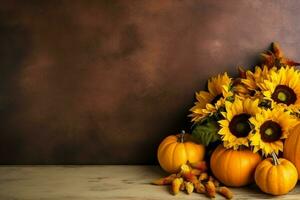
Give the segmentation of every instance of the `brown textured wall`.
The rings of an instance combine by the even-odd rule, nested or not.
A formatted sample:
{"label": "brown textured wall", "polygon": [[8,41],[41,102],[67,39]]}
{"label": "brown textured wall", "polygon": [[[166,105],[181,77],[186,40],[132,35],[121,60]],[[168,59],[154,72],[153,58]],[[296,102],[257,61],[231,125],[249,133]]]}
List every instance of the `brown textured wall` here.
{"label": "brown textured wall", "polygon": [[42,1],[8,1],[1,1],[0,14],[0,163],[8,164],[93,163],[155,163],[156,148],[162,138],[183,128],[188,130],[189,124],[186,116],[193,101],[194,91],[203,88],[207,78],[225,70],[234,74],[236,65],[252,66],[257,60],[257,54],[268,47],[271,41],[279,41],[286,53],[292,58],[300,58],[300,2],[296,0],[290,1],[233,0],[219,1],[215,0],[189,1],[173,0],[157,1],[108,1],[60,1],[56,0]]}

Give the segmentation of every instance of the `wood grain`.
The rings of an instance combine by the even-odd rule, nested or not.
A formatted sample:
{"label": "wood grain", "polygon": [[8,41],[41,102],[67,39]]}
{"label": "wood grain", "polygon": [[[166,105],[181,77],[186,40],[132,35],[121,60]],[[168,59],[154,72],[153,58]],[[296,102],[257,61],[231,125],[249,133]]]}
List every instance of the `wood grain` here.
{"label": "wood grain", "polygon": [[[155,186],[150,184],[151,181],[164,175],[161,169],[157,166],[127,166],[123,165],[113,166],[98,166],[93,166],[4,166],[0,167],[0,199],[11,200],[77,200],[81,199],[88,200],[139,200],[143,199],[148,200],[167,200],[182,199],[186,200],[203,199],[208,199],[205,196],[195,193],[188,195],[182,192],[176,197],[169,194],[168,187],[162,186]],[[255,185],[246,187],[233,189],[234,193],[234,199],[269,199],[274,197],[269,195],[263,194]],[[294,190],[287,195],[276,197],[279,199],[300,199],[300,186],[298,185]],[[217,195],[216,199],[225,199]]]}

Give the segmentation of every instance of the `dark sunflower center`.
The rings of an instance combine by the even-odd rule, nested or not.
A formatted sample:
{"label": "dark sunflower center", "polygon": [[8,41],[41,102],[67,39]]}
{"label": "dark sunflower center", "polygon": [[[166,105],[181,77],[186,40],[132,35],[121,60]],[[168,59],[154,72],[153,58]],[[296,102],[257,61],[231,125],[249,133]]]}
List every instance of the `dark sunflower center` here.
{"label": "dark sunflower center", "polygon": [[248,114],[245,113],[241,114],[240,114],[233,117],[229,124],[229,128],[231,133],[237,137],[246,137],[250,133],[251,129],[249,121],[249,118],[252,117]]}
{"label": "dark sunflower center", "polygon": [[294,91],[289,87],[285,85],[278,85],[275,89],[275,90],[272,95],[272,99],[276,102],[279,103],[283,103],[287,105],[294,104],[296,102],[297,98],[297,97]]}
{"label": "dark sunflower center", "polygon": [[212,99],[211,104],[214,104],[218,102],[218,99],[219,101],[222,97],[222,95],[220,94],[216,96]]}
{"label": "dark sunflower center", "polygon": [[256,92],[254,90],[250,91],[250,94],[249,95],[253,97],[254,96]]}
{"label": "dark sunflower center", "polygon": [[260,130],[261,138],[264,142],[272,142],[276,141],[280,139],[282,135],[282,131],[281,126],[277,123],[271,120],[269,120],[265,122],[260,126]]}

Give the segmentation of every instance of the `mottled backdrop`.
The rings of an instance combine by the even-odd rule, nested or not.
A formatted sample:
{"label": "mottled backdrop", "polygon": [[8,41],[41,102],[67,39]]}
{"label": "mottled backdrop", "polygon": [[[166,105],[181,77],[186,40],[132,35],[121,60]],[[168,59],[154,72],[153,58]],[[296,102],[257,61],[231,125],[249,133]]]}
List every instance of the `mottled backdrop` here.
{"label": "mottled backdrop", "polygon": [[193,103],[195,90],[203,89],[207,78],[225,70],[234,75],[236,66],[241,64],[248,68],[256,63],[258,53],[266,49],[272,41],[279,41],[290,58],[300,58],[300,2],[296,0],[290,1],[230,0],[220,1],[216,0],[160,1],[121,0],[69,1],[50,0],[46,1],[30,0],[24,1],[2,0],[0,6],[0,164],[113,164],[154,163],[157,146],[163,137],[183,129],[189,130],[188,110]]}

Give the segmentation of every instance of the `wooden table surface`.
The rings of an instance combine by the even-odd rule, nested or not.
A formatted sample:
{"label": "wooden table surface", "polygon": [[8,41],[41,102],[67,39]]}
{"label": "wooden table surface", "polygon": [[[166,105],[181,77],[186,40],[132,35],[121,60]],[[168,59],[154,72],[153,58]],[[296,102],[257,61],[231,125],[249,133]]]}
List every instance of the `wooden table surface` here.
{"label": "wooden table surface", "polygon": [[[187,199],[191,200],[198,199],[209,199],[202,195],[194,193],[189,195],[182,192],[176,196],[170,195],[167,186],[155,186],[150,184],[151,181],[164,175],[164,174],[158,166],[107,166],[100,165],[96,166],[0,166],[0,200],[7,200],[70,200],[68,199],[76,200],[80,199],[87,200],[93,199],[114,200],[164,200]],[[300,199],[300,184],[294,190],[287,195],[276,197],[263,194],[256,186],[251,186],[233,189],[234,193],[234,199],[268,199],[272,198],[283,199]],[[225,199],[218,195],[215,199]]]}

